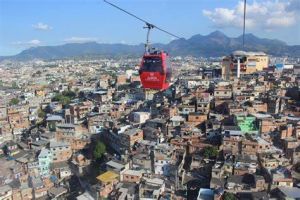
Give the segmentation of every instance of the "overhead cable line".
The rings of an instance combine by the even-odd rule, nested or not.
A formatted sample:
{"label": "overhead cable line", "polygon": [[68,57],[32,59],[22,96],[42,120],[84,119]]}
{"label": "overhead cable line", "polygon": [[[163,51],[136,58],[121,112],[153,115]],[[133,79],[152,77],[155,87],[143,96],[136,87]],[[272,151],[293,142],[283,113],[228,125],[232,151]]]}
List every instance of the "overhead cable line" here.
{"label": "overhead cable line", "polygon": [[106,0],[102,0],[106,3],[109,4],[114,7],[127,14],[139,20],[140,21],[144,22],[146,25],[145,29],[146,28],[151,29],[155,28],[167,34],[179,39],[183,37],[180,37],[168,31],[164,30],[164,29],[157,26],[139,17],[134,14],[131,13],[116,5]]}

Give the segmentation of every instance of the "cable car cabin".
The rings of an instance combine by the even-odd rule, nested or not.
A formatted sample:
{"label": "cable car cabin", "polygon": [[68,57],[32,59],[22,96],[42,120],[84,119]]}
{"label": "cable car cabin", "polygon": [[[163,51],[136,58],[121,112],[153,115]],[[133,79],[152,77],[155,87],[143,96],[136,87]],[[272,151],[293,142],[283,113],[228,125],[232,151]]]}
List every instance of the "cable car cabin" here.
{"label": "cable car cabin", "polygon": [[167,53],[159,51],[155,51],[144,55],[141,64],[139,72],[142,85],[146,89],[163,90],[167,89],[170,85],[171,81],[172,70],[171,65],[169,61],[169,57]]}

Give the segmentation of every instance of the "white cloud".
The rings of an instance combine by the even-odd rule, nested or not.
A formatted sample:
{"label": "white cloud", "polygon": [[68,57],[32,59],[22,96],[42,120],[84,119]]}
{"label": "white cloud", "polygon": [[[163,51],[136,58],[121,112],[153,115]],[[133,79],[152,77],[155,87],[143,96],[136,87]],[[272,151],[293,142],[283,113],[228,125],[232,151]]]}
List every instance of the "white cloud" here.
{"label": "white cloud", "polygon": [[37,39],[32,39],[34,40],[26,41],[19,41],[11,43],[14,45],[25,47],[39,46],[41,43],[41,41]]}
{"label": "white cloud", "polygon": [[69,43],[81,43],[90,42],[94,42],[98,41],[98,39],[93,37],[69,37],[71,38],[67,38],[63,41]]}
{"label": "white cloud", "polygon": [[[294,5],[296,1],[300,3],[299,0],[289,0],[285,1],[271,0],[267,0],[269,1],[254,2],[247,4],[246,15],[246,29],[260,29],[271,30],[276,28],[289,27],[295,25],[297,20],[299,16],[297,9],[291,9],[291,5]],[[235,7],[231,9],[227,8],[216,8],[213,10],[202,10],[203,15],[209,18],[217,28],[239,28],[243,26],[243,20],[244,4],[241,0]]]}
{"label": "white cloud", "polygon": [[284,16],[280,18],[278,18],[274,17],[270,18],[266,21],[266,23],[268,27],[281,26],[285,27],[290,26],[294,24],[295,24],[296,20],[294,17],[288,16]]}
{"label": "white cloud", "polygon": [[33,27],[33,28],[37,30],[48,31],[46,30],[51,30],[52,28],[52,27],[46,24],[40,22],[31,26]]}

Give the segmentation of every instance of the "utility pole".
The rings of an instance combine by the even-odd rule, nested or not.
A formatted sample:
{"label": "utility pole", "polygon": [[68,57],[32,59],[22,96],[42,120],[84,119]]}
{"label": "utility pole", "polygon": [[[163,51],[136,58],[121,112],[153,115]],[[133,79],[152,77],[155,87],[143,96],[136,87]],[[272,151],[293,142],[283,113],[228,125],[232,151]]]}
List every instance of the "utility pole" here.
{"label": "utility pole", "polygon": [[240,59],[242,58],[238,57],[237,60],[237,77],[239,80],[240,76]]}
{"label": "utility pole", "polygon": [[245,42],[245,27],[246,13],[246,0],[244,0],[244,9],[243,24],[243,48],[244,50]]}

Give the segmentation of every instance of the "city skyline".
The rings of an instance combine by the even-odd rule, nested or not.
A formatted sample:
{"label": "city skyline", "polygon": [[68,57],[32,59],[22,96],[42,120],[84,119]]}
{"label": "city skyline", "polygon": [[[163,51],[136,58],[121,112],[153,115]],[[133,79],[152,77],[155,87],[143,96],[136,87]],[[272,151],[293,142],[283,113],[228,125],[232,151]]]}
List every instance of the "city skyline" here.
{"label": "city skyline", "polygon": [[[68,43],[78,43],[94,41],[100,43],[114,43],[135,44],[144,43],[146,31],[142,29],[143,24],[106,5],[103,1],[89,0],[80,0],[72,1],[68,0],[60,1],[45,1],[41,2],[34,0],[25,1],[17,0],[8,1],[2,0],[0,3],[0,37],[0,55],[4,56],[17,54],[23,50],[33,46],[47,46],[58,45]],[[229,1],[209,1],[205,0],[200,2],[191,0],[186,2],[165,0],[158,4],[148,0],[142,1],[131,0],[126,2],[114,0],[112,2],[133,13],[148,20],[152,23],[162,27],[175,34],[185,38],[188,38],[196,34],[206,35],[215,30],[219,30],[232,37],[236,37],[242,34],[242,1],[231,0]],[[297,22],[299,15],[297,12],[300,8],[298,0],[278,1],[249,1],[247,3],[247,9],[246,32],[255,34],[260,37],[281,40],[291,45],[295,45],[300,44],[300,28]],[[167,43],[174,39],[168,35],[154,30],[151,39],[154,42]]]}
{"label": "city skyline", "polygon": [[[247,12],[243,12],[246,0],[59,0],[0,0],[0,200],[64,199],[69,200],[191,200],[300,199],[300,36],[299,32],[300,0],[247,0]],[[150,41],[147,33],[152,27]]]}

